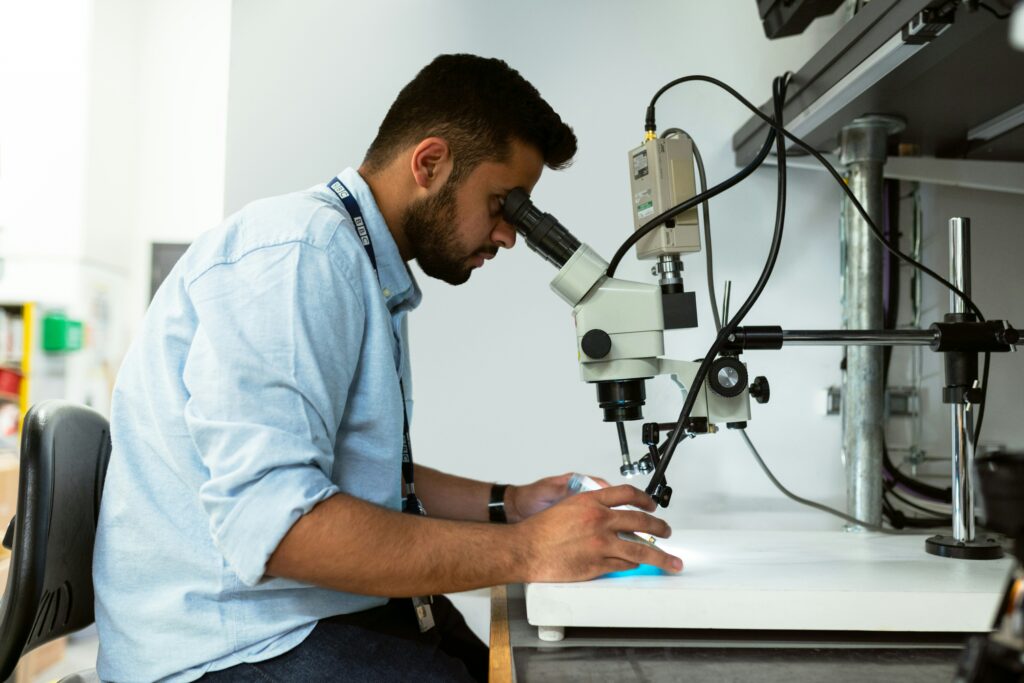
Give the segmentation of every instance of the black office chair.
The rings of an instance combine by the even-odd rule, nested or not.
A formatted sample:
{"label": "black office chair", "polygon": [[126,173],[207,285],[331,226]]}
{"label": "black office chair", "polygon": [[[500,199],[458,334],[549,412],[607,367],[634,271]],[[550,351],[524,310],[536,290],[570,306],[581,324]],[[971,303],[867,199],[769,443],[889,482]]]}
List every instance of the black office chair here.
{"label": "black office chair", "polygon": [[[23,420],[17,510],[2,544],[12,552],[6,590],[0,603],[0,682],[9,678],[21,656],[42,644],[90,625],[94,620],[94,595],[91,569],[96,528],[103,484],[111,449],[108,421],[90,408],[52,399],[33,406]],[[98,680],[92,671],[62,679],[71,681]]]}

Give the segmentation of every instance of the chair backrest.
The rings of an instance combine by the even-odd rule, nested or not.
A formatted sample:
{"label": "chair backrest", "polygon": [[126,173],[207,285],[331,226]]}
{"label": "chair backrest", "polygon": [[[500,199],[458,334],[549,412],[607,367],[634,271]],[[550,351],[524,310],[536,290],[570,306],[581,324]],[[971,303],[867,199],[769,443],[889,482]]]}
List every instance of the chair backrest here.
{"label": "chair backrest", "polygon": [[0,603],[0,680],[6,680],[23,654],[53,639],[87,626],[94,621],[94,599],[91,569],[96,526],[103,483],[111,448],[108,420],[91,409],[64,401],[44,401],[34,406],[25,417],[22,433],[17,514],[8,533],[12,552],[6,590]]}

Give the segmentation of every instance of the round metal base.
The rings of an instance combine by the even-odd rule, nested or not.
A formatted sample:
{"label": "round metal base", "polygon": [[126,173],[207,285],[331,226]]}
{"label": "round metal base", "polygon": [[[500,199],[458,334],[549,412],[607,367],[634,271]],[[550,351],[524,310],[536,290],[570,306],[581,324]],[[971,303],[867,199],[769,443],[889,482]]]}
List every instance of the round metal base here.
{"label": "round metal base", "polygon": [[628,478],[639,475],[643,475],[651,473],[654,469],[649,456],[645,457],[637,461],[621,465],[620,470],[621,476]]}
{"label": "round metal base", "polygon": [[983,560],[999,559],[1004,555],[1001,545],[994,539],[988,538],[965,542],[958,542],[951,536],[938,535],[926,539],[926,551],[934,555],[956,559]]}

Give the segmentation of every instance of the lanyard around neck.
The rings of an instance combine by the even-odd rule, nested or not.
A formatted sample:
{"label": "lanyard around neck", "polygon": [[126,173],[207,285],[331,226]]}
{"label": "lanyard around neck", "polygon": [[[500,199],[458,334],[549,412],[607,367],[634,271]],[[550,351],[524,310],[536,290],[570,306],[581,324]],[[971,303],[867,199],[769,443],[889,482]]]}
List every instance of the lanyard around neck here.
{"label": "lanyard around neck", "polygon": [[[425,509],[415,493],[414,481],[414,469],[408,417],[406,410],[405,391],[400,370],[397,367],[400,391],[403,404],[403,430],[402,471],[404,483],[403,511],[417,514],[426,515]],[[340,199],[351,220],[355,231],[367,255],[379,285],[383,287],[371,238],[366,226],[360,207],[350,191],[340,179],[336,177],[327,183],[327,187]]]}

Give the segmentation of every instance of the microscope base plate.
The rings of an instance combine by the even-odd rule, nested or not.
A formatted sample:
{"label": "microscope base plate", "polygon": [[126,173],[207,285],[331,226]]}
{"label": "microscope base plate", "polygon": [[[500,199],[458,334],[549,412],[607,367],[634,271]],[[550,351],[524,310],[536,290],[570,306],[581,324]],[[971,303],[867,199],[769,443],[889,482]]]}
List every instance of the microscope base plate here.
{"label": "microscope base plate", "polygon": [[954,559],[983,560],[999,559],[1003,557],[1003,551],[1001,545],[994,539],[988,538],[965,542],[957,542],[953,536],[936,535],[927,539],[925,543],[926,551],[933,555]]}
{"label": "microscope base plate", "polygon": [[671,539],[659,539],[656,545],[684,560],[683,572],[672,575],[644,566],[631,573],[574,583],[532,583],[525,586],[527,618],[530,625],[552,627],[714,629],[928,633],[987,633],[1005,591],[1005,582],[1012,563],[1008,557],[989,562],[957,562],[924,551],[927,534],[897,535],[832,530],[782,531],[763,529],[688,529],[676,524]]}

